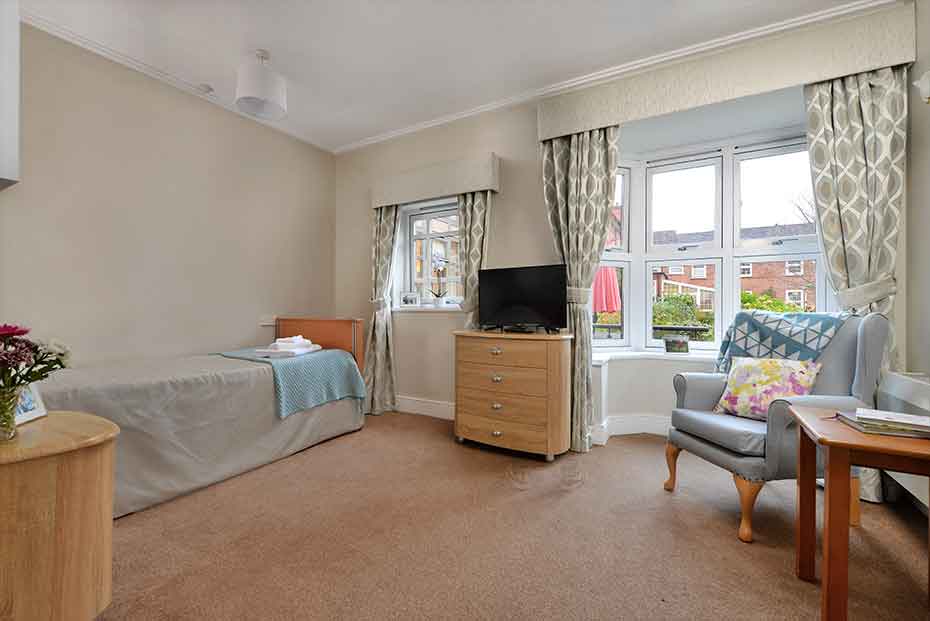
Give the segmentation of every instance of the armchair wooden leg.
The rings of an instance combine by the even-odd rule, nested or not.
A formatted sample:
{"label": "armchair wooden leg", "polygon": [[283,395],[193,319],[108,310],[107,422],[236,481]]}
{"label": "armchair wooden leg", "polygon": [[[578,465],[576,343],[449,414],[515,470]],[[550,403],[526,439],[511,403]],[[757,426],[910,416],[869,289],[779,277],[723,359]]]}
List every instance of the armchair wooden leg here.
{"label": "armchair wooden leg", "polygon": [[858,477],[854,477],[850,479],[850,526],[857,527],[861,525],[860,498],[860,481]]}
{"label": "armchair wooden leg", "polygon": [[734,474],[733,477],[740,498],[741,518],[738,534],[738,538],[745,543],[750,543],[753,541],[752,532],[752,513],[756,499],[764,484],[762,481],[751,481]]}
{"label": "armchair wooden leg", "polygon": [[669,476],[664,485],[664,489],[669,492],[674,491],[676,485],[677,475],[677,460],[681,451],[681,449],[668,442],[666,445],[665,452],[669,472]]}

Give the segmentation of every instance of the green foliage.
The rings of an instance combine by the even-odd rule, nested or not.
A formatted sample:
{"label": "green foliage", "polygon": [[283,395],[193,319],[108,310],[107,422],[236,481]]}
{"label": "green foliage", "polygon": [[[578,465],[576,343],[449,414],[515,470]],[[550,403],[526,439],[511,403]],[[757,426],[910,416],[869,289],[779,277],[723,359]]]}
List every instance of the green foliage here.
{"label": "green foliage", "polygon": [[695,302],[693,296],[682,294],[668,294],[656,300],[653,306],[653,325],[674,325],[683,326],[700,325]]}
{"label": "green foliage", "polygon": [[783,301],[766,292],[760,294],[756,294],[748,291],[741,292],[741,308],[744,310],[760,310],[776,312],[801,312],[804,310],[800,306]]}
{"label": "green foliage", "polygon": [[[653,303],[653,318],[654,334],[657,339],[666,334],[690,334],[691,340],[700,341],[712,341],[714,337],[714,313],[710,311],[702,311],[697,308],[694,298],[686,294],[667,294]],[[709,329],[699,333],[661,329],[661,326],[705,326]]]}

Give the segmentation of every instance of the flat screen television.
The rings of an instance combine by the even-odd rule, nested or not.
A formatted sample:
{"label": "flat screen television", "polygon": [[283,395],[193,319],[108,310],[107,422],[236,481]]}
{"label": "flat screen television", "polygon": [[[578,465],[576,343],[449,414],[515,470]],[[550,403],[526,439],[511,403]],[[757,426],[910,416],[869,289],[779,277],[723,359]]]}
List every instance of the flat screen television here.
{"label": "flat screen television", "polygon": [[484,328],[523,329],[539,327],[555,330],[567,327],[566,288],[566,268],[564,264],[553,265],[479,270],[479,323]]}

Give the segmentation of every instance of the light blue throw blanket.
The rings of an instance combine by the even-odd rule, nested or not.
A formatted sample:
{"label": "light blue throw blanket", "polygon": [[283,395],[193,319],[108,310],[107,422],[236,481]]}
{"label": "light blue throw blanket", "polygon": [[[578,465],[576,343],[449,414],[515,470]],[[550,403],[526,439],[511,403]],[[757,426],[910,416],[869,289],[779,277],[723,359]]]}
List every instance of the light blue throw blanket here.
{"label": "light blue throw blanket", "polygon": [[273,370],[278,416],[283,419],[291,414],[330,402],[348,398],[363,400],[366,394],[364,382],[353,357],[346,351],[334,349],[322,350],[296,357],[271,359],[258,356],[253,348],[221,353],[226,357],[270,364]]}
{"label": "light blue throw blanket", "polygon": [[797,360],[816,360],[829,344],[850,315],[846,313],[781,313],[754,310],[738,312],[722,342],[716,364],[718,372],[728,373],[732,357],[769,358],[779,358]]}

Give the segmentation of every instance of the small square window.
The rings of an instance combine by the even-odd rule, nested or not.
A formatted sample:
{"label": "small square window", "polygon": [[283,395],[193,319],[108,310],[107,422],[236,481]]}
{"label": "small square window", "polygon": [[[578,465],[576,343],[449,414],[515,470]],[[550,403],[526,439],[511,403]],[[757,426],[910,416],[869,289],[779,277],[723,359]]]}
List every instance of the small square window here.
{"label": "small square window", "polygon": [[739,273],[740,277],[746,277],[750,278],[753,276],[753,272],[752,263],[740,263],[739,269]]}
{"label": "small square window", "polygon": [[789,260],[785,262],[785,275],[790,276],[801,276],[804,274],[804,270],[803,261],[799,260]]}
{"label": "small square window", "polygon": [[785,295],[785,299],[786,303],[796,306],[802,309],[804,308],[805,291],[801,290],[786,290]]}
{"label": "small square window", "polygon": [[680,164],[674,164],[647,168],[647,200],[648,240],[652,248],[671,247],[677,250],[686,250],[697,247],[717,245],[719,241],[720,191],[722,165],[719,157]]}
{"label": "small square window", "polygon": [[[666,268],[666,273],[670,275],[684,275],[684,267],[681,265],[671,265]],[[660,269],[653,271],[662,271],[660,267]]]}
{"label": "small square window", "polygon": [[707,265],[695,265],[691,267],[691,279],[707,279]]}

